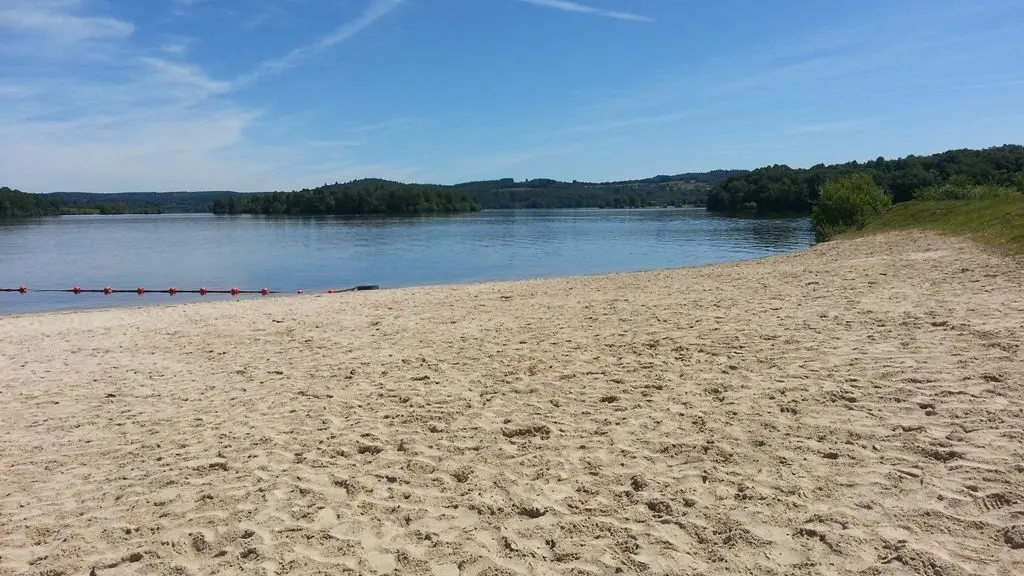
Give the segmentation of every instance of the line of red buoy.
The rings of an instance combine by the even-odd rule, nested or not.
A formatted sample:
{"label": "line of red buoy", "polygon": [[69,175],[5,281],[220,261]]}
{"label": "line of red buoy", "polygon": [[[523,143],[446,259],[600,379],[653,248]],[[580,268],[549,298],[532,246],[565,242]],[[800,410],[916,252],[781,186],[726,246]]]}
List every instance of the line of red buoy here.
{"label": "line of red buoy", "polygon": [[[221,290],[208,289],[204,287],[196,290],[180,290],[173,287],[161,290],[151,290],[141,287],[133,289],[115,289],[107,286],[101,289],[84,289],[77,285],[69,289],[44,289],[32,290],[32,292],[49,293],[70,293],[76,295],[93,293],[107,295],[134,293],[140,296],[150,293],[160,293],[172,296],[179,294],[197,294],[202,296],[219,294],[235,296],[244,295],[257,295],[267,296],[273,294],[279,294],[283,292],[263,288],[259,290],[243,290],[236,288]],[[379,285],[361,285],[350,288],[338,290],[332,288],[327,290],[328,294],[358,291],[379,290]],[[16,288],[0,288],[0,293],[18,293],[26,296],[30,291],[27,286],[20,286]],[[295,293],[300,295],[305,294],[305,290],[299,289]]]}

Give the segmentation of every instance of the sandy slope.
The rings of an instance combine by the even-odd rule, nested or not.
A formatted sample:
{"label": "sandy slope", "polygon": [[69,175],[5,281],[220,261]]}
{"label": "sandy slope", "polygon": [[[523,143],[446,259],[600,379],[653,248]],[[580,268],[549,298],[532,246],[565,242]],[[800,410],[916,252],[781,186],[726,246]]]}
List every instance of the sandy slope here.
{"label": "sandy slope", "polygon": [[454,575],[537,574],[1024,574],[1024,267],[962,241],[923,234],[869,238],[820,246],[807,253],[729,266],[617,276],[35,316],[0,320],[0,574],[244,574],[385,573]]}

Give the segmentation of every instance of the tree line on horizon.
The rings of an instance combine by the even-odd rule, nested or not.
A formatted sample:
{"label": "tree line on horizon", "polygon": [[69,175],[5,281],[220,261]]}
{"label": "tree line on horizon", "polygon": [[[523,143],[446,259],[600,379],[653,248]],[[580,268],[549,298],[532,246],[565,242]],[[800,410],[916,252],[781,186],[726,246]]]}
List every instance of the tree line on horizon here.
{"label": "tree line on horizon", "polygon": [[59,192],[49,194],[62,202],[71,213],[82,214],[96,213],[107,214],[149,214],[172,213],[208,213],[214,200],[223,196],[227,192],[221,191],[197,191],[195,192],[147,192],[101,193]]}
{"label": "tree line on horizon", "polygon": [[84,214],[215,212],[219,214],[315,215],[322,214],[403,214],[460,212],[490,209],[541,208],[633,208],[657,206],[705,206],[712,212],[810,215],[826,183],[854,175],[866,175],[896,203],[907,201],[929,190],[943,190],[934,194],[949,195],[949,189],[965,190],[978,186],[1024,186],[1024,145],[1007,145],[977,150],[961,149],[930,155],[816,166],[802,169],[777,164],[753,170],[720,170],[627,181],[596,183],[535,179],[518,182],[511,178],[457,184],[452,186],[397,183],[378,179],[367,179],[290,192],[257,193],[209,192],[139,193],[105,194],[71,193],[32,194],[0,187],[0,218]]}
{"label": "tree line on horizon", "polygon": [[806,215],[811,213],[819,198],[822,189],[828,182],[863,174],[888,194],[893,204],[909,201],[926,190],[950,186],[961,189],[979,186],[1020,186],[1024,172],[1024,145],[1005,145],[980,150],[960,149],[927,156],[910,156],[890,160],[880,157],[873,161],[828,165],[821,164],[805,169],[795,169],[785,165],[768,166],[728,178],[712,187],[708,194],[707,209],[714,212]]}
{"label": "tree line on horizon", "polygon": [[376,179],[357,180],[344,184],[337,183],[300,191],[230,195],[215,201],[212,210],[215,214],[313,215],[330,215],[446,213],[473,211],[482,209],[555,208],[630,208],[691,205],[702,206],[710,185],[742,172],[734,170],[719,170],[705,173],[691,173],[672,176],[657,176],[649,179],[604,183],[566,182],[549,179],[535,179],[518,182],[511,178],[497,180],[469,182],[450,186],[413,184],[405,184]]}
{"label": "tree line on horizon", "polygon": [[217,214],[310,215],[412,214],[453,213],[480,211],[480,205],[467,194],[443,186],[431,185],[406,184],[376,179],[367,179],[290,192],[277,192],[266,194],[234,195],[213,201],[212,212]]}
{"label": "tree line on horizon", "polygon": [[42,194],[29,193],[3,186],[0,190],[0,218],[18,218],[69,215],[97,215],[181,213],[208,213],[212,202],[225,192],[175,192],[163,193],[149,192],[103,193],[61,192]]}
{"label": "tree line on horizon", "polygon": [[[140,214],[213,212],[219,214],[283,214],[287,215],[454,212],[479,209],[558,208],[635,208],[657,206],[703,206],[708,188],[715,183],[742,172],[737,170],[717,170],[712,172],[656,176],[648,179],[597,183],[535,179],[517,182],[511,178],[463,183],[452,186],[407,184],[375,179],[361,180],[292,192],[256,193],[215,192],[169,192],[89,193],[61,192],[45,194],[20,193],[16,200],[9,199],[0,217],[47,216],[73,214]],[[379,194],[385,187],[387,194]],[[420,190],[419,197],[412,190]]]}
{"label": "tree line on horizon", "polygon": [[486,209],[628,208],[682,206],[704,206],[709,186],[746,171],[734,170],[717,170],[703,173],[688,173],[671,176],[664,175],[638,180],[594,183],[577,181],[567,182],[549,179],[534,179],[517,182],[512,178],[456,184],[455,188],[469,193]]}

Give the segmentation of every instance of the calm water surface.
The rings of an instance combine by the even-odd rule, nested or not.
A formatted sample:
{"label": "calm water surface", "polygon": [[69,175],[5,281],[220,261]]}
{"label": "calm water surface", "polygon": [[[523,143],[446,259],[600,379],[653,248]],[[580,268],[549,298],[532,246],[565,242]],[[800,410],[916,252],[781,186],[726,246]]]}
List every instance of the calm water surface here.
{"label": "calm water surface", "polygon": [[[487,211],[469,215],[411,218],[269,218],[249,216],[178,215],[65,217],[0,223],[0,289],[25,285],[31,288],[130,288],[167,289],[228,288],[319,291],[362,284],[379,284],[382,288],[647,270],[743,260],[807,248],[814,238],[807,219],[739,219],[714,216],[701,209],[667,209],[663,210],[559,210]],[[103,296],[35,293],[26,296],[0,293],[0,314],[124,305],[157,304],[173,300],[165,294]],[[177,295],[174,303],[200,297]]]}

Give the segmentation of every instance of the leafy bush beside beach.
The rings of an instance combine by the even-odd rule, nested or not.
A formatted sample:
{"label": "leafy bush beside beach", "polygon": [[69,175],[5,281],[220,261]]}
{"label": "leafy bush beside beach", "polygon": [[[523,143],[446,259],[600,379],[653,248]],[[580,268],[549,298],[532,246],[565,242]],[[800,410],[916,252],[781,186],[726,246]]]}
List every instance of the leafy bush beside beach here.
{"label": "leafy bush beside beach", "polygon": [[820,197],[812,213],[812,218],[816,239],[820,242],[846,231],[860,229],[871,219],[883,213],[892,203],[890,198],[881,187],[875,184],[868,174],[858,174],[829,181],[822,186]]}

